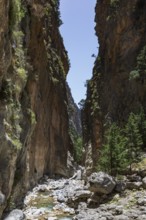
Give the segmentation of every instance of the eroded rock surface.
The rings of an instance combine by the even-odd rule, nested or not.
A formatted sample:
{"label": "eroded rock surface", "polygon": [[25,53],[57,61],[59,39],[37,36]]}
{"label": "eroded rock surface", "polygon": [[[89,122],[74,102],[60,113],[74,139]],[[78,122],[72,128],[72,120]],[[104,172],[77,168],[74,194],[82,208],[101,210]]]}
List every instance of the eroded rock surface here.
{"label": "eroded rock surface", "polygon": [[42,176],[46,173],[51,175],[55,174],[65,176],[70,175],[70,171],[67,167],[67,151],[72,149],[72,145],[69,134],[69,128],[68,107],[66,87],[66,77],[69,67],[67,53],[64,47],[62,38],[59,31],[59,25],[61,24],[59,10],[59,2],[51,0],[40,1],[36,0],[32,1],[0,0],[0,15],[1,19],[0,24],[0,147],[0,190],[2,193],[0,196],[0,217],[6,205],[8,210],[14,206],[21,205],[22,199],[29,188],[33,187]]}
{"label": "eroded rock surface", "polygon": [[104,173],[104,172],[100,172],[98,173],[94,173],[89,176],[88,180],[90,185],[90,189],[91,191],[103,194],[108,194],[112,192],[116,185],[116,183],[112,177],[107,174]]}
{"label": "eroded rock surface", "polygon": [[[14,217],[19,220],[23,219],[28,220],[72,220],[98,220],[135,220],[146,220],[146,190],[140,186],[138,189],[133,188],[132,190],[125,188],[118,192],[115,190],[118,184],[118,180],[115,181],[116,187],[107,195],[100,193],[93,193],[90,189],[90,184],[81,179],[78,179],[77,173],[71,178],[67,179],[63,178],[59,179],[51,179],[46,176],[41,180],[40,184],[35,187],[31,192],[30,190],[24,200],[24,205],[23,210],[13,210],[6,218],[6,220],[14,220]],[[130,179],[139,181],[139,178],[136,178],[137,174],[135,176],[133,175],[123,176],[123,180],[120,180],[128,187],[127,183]],[[96,177],[101,174],[101,173],[96,173]],[[112,178],[108,174],[108,180]],[[103,173],[102,175],[107,176],[107,174]],[[83,172],[84,168],[79,171]],[[95,173],[92,175],[95,176]]]}
{"label": "eroded rock surface", "polygon": [[[146,206],[145,208],[146,200],[146,190],[142,188],[132,190],[126,189],[118,193],[114,190],[109,194],[105,196],[101,194],[97,196],[97,195],[90,191],[90,187],[87,181],[86,185],[84,180],[78,180],[74,177],[69,179],[63,179],[55,180],[46,178],[46,181],[34,188],[32,192],[29,192],[25,199],[25,206],[23,211],[26,216],[26,219],[30,219],[32,220],[40,217],[42,219],[63,219],[86,220],[127,220],[137,220],[146,219]],[[129,179],[135,179],[132,175],[127,177],[127,181],[124,178],[123,182],[127,183]],[[93,203],[93,197],[95,202],[97,203]],[[95,175],[95,173],[92,174]]]}

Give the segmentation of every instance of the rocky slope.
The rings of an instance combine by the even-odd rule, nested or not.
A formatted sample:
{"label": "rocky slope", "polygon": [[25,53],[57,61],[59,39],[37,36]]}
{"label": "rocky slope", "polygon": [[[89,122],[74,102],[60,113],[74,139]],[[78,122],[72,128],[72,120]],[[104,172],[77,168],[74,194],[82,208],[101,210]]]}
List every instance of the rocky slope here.
{"label": "rocky slope", "polygon": [[51,175],[56,174],[68,176],[67,163],[67,151],[72,148],[68,130],[69,126],[67,107],[66,85],[65,80],[69,67],[67,53],[64,47],[62,39],[59,32],[59,26],[61,23],[58,9],[59,5],[57,0],[38,1],[38,0],[31,1],[27,0],[23,1],[15,0],[1,0],[0,3],[0,98],[0,189],[0,217],[5,207],[14,207],[19,204],[27,189],[31,187],[46,173]]}
{"label": "rocky slope", "polygon": [[87,178],[86,183],[82,178],[84,175],[84,168],[80,167],[81,169],[76,172],[74,176],[68,179],[50,179],[46,176],[42,179],[40,183],[31,191],[27,195],[24,200],[24,206],[22,210],[16,209],[11,212],[6,216],[5,220],[13,220],[11,219],[20,220],[24,219],[27,220],[36,220],[34,219],[43,220],[72,220],[70,219],[79,220],[135,220],[146,220],[146,206],[145,208],[146,200],[146,174],[144,171],[142,176],[137,173],[133,175],[123,176],[123,179],[119,180],[112,177],[102,172],[96,173],[92,173],[92,175]]}
{"label": "rocky slope", "polygon": [[95,17],[96,25],[95,29],[99,40],[99,54],[96,60],[93,72],[93,76],[88,85],[87,99],[85,104],[83,113],[84,117],[83,122],[84,132],[84,140],[86,147],[86,166],[95,168],[99,155],[99,151],[104,140],[104,133],[106,125],[112,124],[114,121],[120,126],[126,123],[128,117],[131,112],[139,113],[141,108],[146,112],[146,104],[145,100],[146,96],[146,79],[145,75],[146,67],[146,40],[145,36],[146,30],[146,24],[145,22],[146,16],[145,12],[146,8],[146,2],[143,0],[124,1],[116,0],[98,0],[95,11],[96,11],[96,19]]}

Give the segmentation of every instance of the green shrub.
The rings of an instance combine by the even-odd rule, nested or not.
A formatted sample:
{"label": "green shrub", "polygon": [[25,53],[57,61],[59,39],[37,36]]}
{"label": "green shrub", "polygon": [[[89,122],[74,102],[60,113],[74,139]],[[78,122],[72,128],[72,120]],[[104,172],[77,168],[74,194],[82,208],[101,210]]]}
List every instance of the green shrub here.
{"label": "green shrub", "polygon": [[143,143],[142,139],[142,135],[139,128],[139,123],[140,119],[139,115],[137,115],[133,113],[132,112],[129,116],[128,121],[125,127],[124,132],[127,139],[126,143],[127,147],[127,155],[130,166],[133,162],[137,162],[138,158],[139,155],[142,148]]}
{"label": "green shrub", "polygon": [[111,174],[116,174],[123,170],[127,167],[128,163],[126,155],[126,138],[122,133],[122,131],[114,122],[107,130],[105,134],[105,142],[100,153],[100,159],[99,159],[97,168],[99,169],[103,169],[105,171],[110,173]]}
{"label": "green shrub", "polygon": [[18,25],[21,21],[24,16],[25,13],[23,8],[22,5],[21,0],[11,0],[10,3],[10,9],[9,14],[10,20],[9,18],[10,22],[10,28],[11,30],[15,29],[16,25],[17,27]]}
{"label": "green shrub", "polygon": [[136,69],[130,72],[129,80],[141,78],[140,77],[142,78],[145,77],[146,71],[146,46],[144,46],[140,52],[137,57],[137,63],[135,68]]}
{"label": "green shrub", "polygon": [[35,113],[34,113],[32,109],[28,109],[27,111],[30,119],[31,125],[36,125],[37,122]]}
{"label": "green shrub", "polygon": [[137,79],[141,76],[140,75],[138,70],[134,70],[130,72],[129,80],[132,80]]}
{"label": "green shrub", "polygon": [[21,79],[24,81],[28,80],[27,79],[27,77],[26,70],[24,68],[20,67],[17,69],[17,74],[20,78]]}
{"label": "green shrub", "polygon": [[63,25],[62,24],[62,22],[59,8],[60,6],[60,1],[58,0],[52,0],[52,2],[54,6],[57,16],[58,27],[59,26]]}
{"label": "green shrub", "polygon": [[119,0],[110,0],[110,5],[115,7],[119,2]]}

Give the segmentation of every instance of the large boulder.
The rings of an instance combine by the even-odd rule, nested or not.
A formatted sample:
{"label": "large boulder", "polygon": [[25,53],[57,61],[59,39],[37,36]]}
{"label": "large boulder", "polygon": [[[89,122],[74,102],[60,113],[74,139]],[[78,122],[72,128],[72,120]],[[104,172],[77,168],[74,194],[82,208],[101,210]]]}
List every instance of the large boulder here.
{"label": "large boulder", "polygon": [[86,199],[85,198],[87,199],[88,197],[89,199],[92,194],[89,190],[79,190],[74,193],[74,197],[71,199],[74,201],[82,199]]}
{"label": "large boulder", "polygon": [[93,173],[89,176],[88,180],[90,185],[89,189],[93,192],[99,193],[102,194],[108,194],[112,192],[116,185],[116,183],[114,179],[109,175],[103,172],[101,172],[95,173],[97,172]]}
{"label": "large boulder", "polygon": [[3,220],[21,220],[25,219],[25,216],[23,212],[21,211],[23,210],[15,209],[14,210],[10,212],[10,214]]}

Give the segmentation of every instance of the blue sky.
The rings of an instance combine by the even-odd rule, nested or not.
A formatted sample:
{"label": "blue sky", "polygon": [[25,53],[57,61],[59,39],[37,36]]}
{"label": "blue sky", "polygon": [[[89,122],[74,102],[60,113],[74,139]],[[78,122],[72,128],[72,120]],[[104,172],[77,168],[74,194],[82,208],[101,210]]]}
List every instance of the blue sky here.
{"label": "blue sky", "polygon": [[71,67],[68,75],[67,80],[71,89],[73,97],[76,103],[85,98],[86,89],[84,85],[87,79],[90,79],[92,75],[92,70],[95,58],[91,57],[92,53],[97,55],[98,49],[98,45],[97,38],[95,35],[95,31],[94,29],[95,25],[94,20],[95,14],[94,10],[96,2],[96,0],[60,0],[60,6],[61,18],[64,24],[60,28],[61,33],[64,40],[65,47],[68,52],[69,58],[71,63]]}

